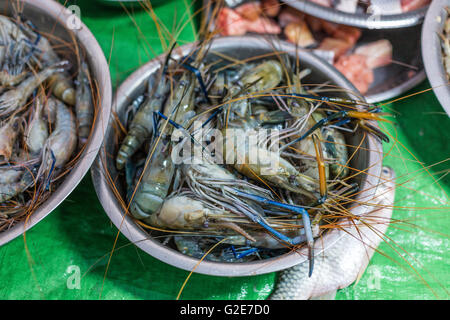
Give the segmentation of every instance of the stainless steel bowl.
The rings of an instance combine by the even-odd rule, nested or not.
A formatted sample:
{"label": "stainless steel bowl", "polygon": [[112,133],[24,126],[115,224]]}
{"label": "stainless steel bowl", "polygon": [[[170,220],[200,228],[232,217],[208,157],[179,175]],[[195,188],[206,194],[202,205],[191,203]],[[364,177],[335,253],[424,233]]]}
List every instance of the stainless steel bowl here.
{"label": "stainless steel bowl", "polygon": [[[124,215],[124,211],[115,196],[110,186],[110,181],[115,181],[118,173],[115,168],[114,156],[117,152],[115,144],[115,130],[112,125],[113,119],[111,119],[105,138],[104,145],[99,154],[92,169],[94,186],[105,211],[115,225],[128,239],[150,255],[173,266],[190,271],[198,264],[199,260],[188,256],[162,244],[153,238],[144,230],[128,215]],[[305,261],[308,255],[305,250],[300,250],[296,253],[289,253],[275,258],[249,263],[221,263],[204,261],[199,264],[194,272],[219,276],[244,276],[260,274],[281,270]],[[362,147],[356,154],[352,161],[351,166],[363,170],[367,170],[367,174],[358,181],[363,190],[357,197],[356,201],[364,202],[372,197],[378,184],[381,171],[382,153],[381,143],[372,137],[368,137],[362,142]],[[274,47],[261,37],[225,37],[217,38],[213,41],[208,59],[214,58],[214,52],[220,52],[237,59],[242,59],[272,52]],[[133,99],[144,92],[146,79],[159,68],[164,60],[164,56],[160,56],[144,65],[123,82],[116,93],[112,108],[123,121],[126,109]],[[302,68],[309,68],[313,71],[304,82],[314,84],[323,83],[327,80],[331,84],[356,92],[355,88],[335,69],[323,60],[305,51],[298,52]],[[330,231],[316,244],[317,255],[336,241],[342,234],[337,231]],[[281,41],[276,50],[280,52],[287,52],[294,60],[296,55],[294,47]],[[357,145],[362,137],[362,132],[358,131],[355,135],[348,135],[347,140],[350,144]],[[192,43],[182,47],[177,51],[178,57],[187,54],[192,47]],[[369,209],[363,205],[352,209],[353,214],[362,215]],[[355,98],[357,94],[339,93],[342,97]],[[113,180],[107,179],[105,175],[106,169]]]}
{"label": "stainless steel bowl", "polygon": [[443,60],[441,41],[438,34],[442,33],[445,20],[447,18],[447,14],[444,8],[448,5],[450,8],[450,0],[434,0],[430,6],[429,10],[426,15],[422,30],[422,52],[426,73],[435,94],[442,106],[450,117],[450,86],[447,79],[444,67]]}
{"label": "stainless steel bowl", "polygon": [[[423,81],[426,77],[421,58],[420,37],[420,26],[426,14],[428,7],[424,7],[417,10],[401,14],[393,15],[382,15],[352,14],[325,7],[306,0],[282,0],[286,4],[310,15],[315,17],[336,23],[352,26],[365,29],[360,40],[358,41],[358,45],[362,45],[369,42],[381,39],[387,39],[392,43],[393,47],[394,60],[401,62],[403,65],[393,63],[385,67],[374,69],[374,76],[375,78],[368,91],[365,95],[367,101],[373,103],[378,102],[392,98],[404,93]],[[413,68],[406,67],[411,65]]]}
{"label": "stainless steel bowl", "polygon": [[360,39],[357,45],[363,45],[370,42],[382,39],[386,39],[390,41],[393,47],[393,60],[400,63],[392,63],[386,66],[374,69],[374,81],[370,86],[368,91],[365,95],[366,100],[371,103],[379,102],[393,98],[402,94],[411,89],[423,81],[426,77],[423,64],[420,44],[421,26],[414,26],[409,28],[386,30],[364,30]]}
{"label": "stainless steel bowl", "polygon": [[[70,22],[71,12],[54,0],[22,0],[18,1],[12,0],[2,0],[0,4],[1,14],[10,15],[14,12],[12,7],[23,6],[23,15],[30,20],[40,30],[51,34],[70,43],[73,43],[72,33],[78,44],[85,52],[93,80],[97,82],[99,99],[98,111],[94,129],[83,153],[69,174],[65,176],[64,180],[47,200],[32,213],[27,221],[19,223],[8,230],[0,233],[0,245],[7,243],[35,225],[50,213],[71,193],[88,171],[94,160],[102,143],[111,108],[112,92],[109,68],[102,50],[93,35],[83,23],[78,30],[69,31],[66,27]],[[73,66],[78,65],[75,56],[66,56]]]}
{"label": "stainless steel bowl", "polygon": [[366,29],[396,29],[414,26],[420,24],[423,20],[427,10],[427,6],[407,13],[392,15],[380,15],[358,14],[353,14],[339,11],[332,8],[328,8],[306,0],[283,0],[283,2],[295,8],[312,16],[339,24],[343,24]]}
{"label": "stainless steel bowl", "polygon": [[[374,103],[390,99],[400,95],[411,89],[423,81],[426,77],[421,56],[420,36],[421,32],[421,25],[410,24],[404,28],[399,28],[372,30],[368,28],[363,30],[361,37],[358,41],[357,46],[382,39],[387,39],[393,44],[393,59],[401,63],[392,63],[384,67],[378,68],[374,70],[374,81],[364,96],[367,102]],[[211,0],[203,0],[203,8],[210,8],[202,13],[208,18],[206,19],[211,19],[212,9],[210,4]],[[304,7],[301,1],[284,1],[285,3],[302,11]],[[327,9],[313,3],[304,2],[320,9]],[[328,16],[316,15],[317,18],[328,20]],[[345,19],[338,23],[348,24]],[[308,9],[309,5],[304,8]],[[303,12],[309,13],[308,10]],[[328,9],[330,11],[337,11]]]}

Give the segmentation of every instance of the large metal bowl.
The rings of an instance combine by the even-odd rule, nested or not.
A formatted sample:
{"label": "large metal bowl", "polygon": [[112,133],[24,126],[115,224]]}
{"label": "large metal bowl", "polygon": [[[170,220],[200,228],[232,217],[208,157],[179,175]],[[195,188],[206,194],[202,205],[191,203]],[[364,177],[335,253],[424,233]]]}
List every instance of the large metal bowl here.
{"label": "large metal bowl", "polygon": [[[97,84],[99,103],[94,127],[83,153],[69,173],[65,176],[64,180],[44,203],[33,212],[26,221],[19,223],[8,230],[0,233],[0,245],[7,243],[35,225],[55,209],[73,190],[87,173],[95,158],[102,143],[111,108],[112,92],[109,68],[102,50],[93,35],[84,24],[79,25],[79,29],[69,31],[66,27],[71,25],[71,12],[54,0],[22,0],[18,1],[12,0],[7,1],[3,0],[0,4],[1,14],[10,15],[14,12],[13,7],[23,8],[23,16],[32,21],[35,26],[42,32],[50,33],[70,44],[75,40],[79,47],[86,53],[86,60],[89,65],[92,79]],[[65,57],[76,69],[77,63],[75,56],[69,54]]]}
{"label": "large metal bowl", "polygon": [[[129,216],[125,214],[110,185],[110,181],[115,181],[118,174],[115,168],[114,156],[117,152],[115,127],[111,118],[105,138],[104,145],[97,158],[92,170],[94,186],[105,211],[115,225],[128,239],[150,255],[173,266],[190,271],[198,264],[199,260],[188,256],[162,244],[154,239]],[[220,276],[244,276],[260,274],[282,270],[307,260],[307,254],[304,249],[274,258],[250,263],[222,263],[203,261],[194,270],[199,273]],[[356,202],[361,203],[371,199],[379,182],[379,178],[381,171],[382,153],[381,142],[367,135],[352,161],[351,166],[367,172],[364,176],[358,176],[360,185],[363,190],[357,197]],[[135,97],[143,93],[145,89],[145,81],[150,75],[158,70],[164,60],[164,56],[160,56],[144,65],[123,82],[116,93],[112,108],[123,122],[126,109]],[[246,37],[225,37],[217,38],[213,41],[208,59],[215,57],[214,52],[221,52],[234,58],[241,59],[273,52],[273,46],[262,38],[248,36]],[[309,68],[313,71],[304,82],[312,84],[323,83],[328,80],[330,84],[357,92],[355,88],[335,69],[323,60],[305,51],[298,51],[300,65],[304,68]],[[333,231],[325,234],[323,238],[316,243],[317,255],[336,241],[343,234]],[[280,42],[277,46],[278,52],[287,52],[294,60],[296,54],[293,46],[285,42]],[[363,133],[359,131],[347,137],[348,144],[356,145],[362,141]],[[353,215],[363,215],[369,209],[362,204],[352,209]],[[177,52],[178,56],[187,54],[192,47],[192,43],[181,47]],[[345,93],[336,93],[337,96],[355,98],[357,94]],[[111,180],[105,176],[107,171],[110,176]]]}
{"label": "large metal bowl", "polygon": [[343,24],[366,29],[396,29],[414,26],[419,24],[423,21],[428,7],[425,7],[409,12],[393,15],[381,15],[357,14],[353,14],[339,11],[332,8],[328,8],[306,0],[283,0],[283,2],[295,8],[312,16],[340,24]]}
{"label": "large metal bowl", "polygon": [[374,80],[364,97],[368,102],[373,103],[391,99],[402,94],[411,89],[423,81],[426,77],[421,56],[420,36],[421,30],[420,26],[414,26],[409,28],[386,30],[363,30],[362,35],[358,42],[358,46],[382,39],[386,39],[390,41],[393,47],[393,60],[400,63],[391,63],[386,66],[374,69]]}
{"label": "large metal bowl", "polygon": [[[361,38],[358,40],[357,47],[371,42],[383,39],[389,40],[393,46],[393,60],[400,63],[392,63],[388,65],[374,70],[374,81],[370,86],[364,96],[367,102],[374,103],[391,99],[402,94],[411,89],[420,83],[426,78],[421,55],[420,37],[421,31],[421,25],[412,24],[410,25],[405,25],[405,28],[387,28],[375,29],[365,28],[362,32]],[[284,1],[286,4],[304,12],[309,13],[309,5],[330,11],[335,11],[310,2],[304,2],[308,4],[305,8],[302,1]],[[207,19],[211,19],[212,11],[211,4],[211,0],[203,0],[203,8],[206,8],[203,13]],[[328,14],[322,15],[317,14],[316,17],[321,19],[328,20]],[[344,19],[338,23],[347,24],[348,20]]]}
{"label": "large metal bowl", "polygon": [[431,5],[425,19],[422,30],[422,52],[426,74],[435,94],[442,106],[450,117],[450,86],[447,79],[444,67],[442,51],[441,40],[438,34],[442,33],[445,20],[447,16],[445,9],[446,5],[450,7],[450,0],[434,0]]}

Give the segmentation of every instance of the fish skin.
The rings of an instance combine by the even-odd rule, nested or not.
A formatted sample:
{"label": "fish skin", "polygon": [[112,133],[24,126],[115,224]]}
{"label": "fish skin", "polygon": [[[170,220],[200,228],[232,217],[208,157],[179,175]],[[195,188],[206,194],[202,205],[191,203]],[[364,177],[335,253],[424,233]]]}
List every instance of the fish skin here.
{"label": "fish skin", "polygon": [[[359,223],[358,228],[347,221],[341,223],[345,231],[335,229],[331,232],[342,233],[336,242],[330,247],[315,256],[313,276],[308,277],[309,265],[307,261],[285,270],[281,271],[274,291],[268,299],[275,300],[295,300],[318,299],[333,299],[337,290],[347,287],[361,277],[381,239],[380,235],[384,235],[391,217],[395,193],[395,174],[391,168],[383,167],[381,180],[383,183],[378,186],[375,197],[380,205],[374,210],[364,215],[364,220],[372,225],[375,232]],[[323,245],[319,238],[315,243],[315,252],[320,252]]]}

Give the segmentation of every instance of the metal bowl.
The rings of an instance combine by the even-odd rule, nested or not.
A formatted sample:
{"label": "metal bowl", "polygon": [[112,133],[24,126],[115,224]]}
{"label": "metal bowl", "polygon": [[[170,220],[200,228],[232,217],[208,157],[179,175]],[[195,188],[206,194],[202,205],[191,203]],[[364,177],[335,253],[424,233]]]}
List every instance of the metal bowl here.
{"label": "metal bowl", "polygon": [[435,94],[442,106],[450,117],[450,89],[444,68],[441,41],[438,34],[442,33],[445,20],[447,16],[445,9],[446,6],[450,6],[450,0],[434,0],[431,5],[425,19],[422,30],[422,52],[426,73]]}
{"label": "metal bowl", "polygon": [[283,2],[295,8],[312,16],[339,24],[343,24],[366,29],[396,29],[414,26],[420,24],[423,20],[427,10],[427,6],[407,13],[392,15],[383,15],[355,14],[348,13],[336,10],[336,9],[325,7],[307,0],[283,0]]}
{"label": "metal bowl", "polygon": [[[352,26],[364,29],[361,38],[358,42],[358,46],[369,42],[381,39],[387,39],[393,44],[393,59],[405,65],[391,63],[390,65],[380,68],[374,70],[374,80],[365,96],[366,100],[371,103],[378,102],[392,98],[404,93],[420,83],[426,78],[421,57],[420,38],[420,27],[429,6],[413,11],[396,15],[382,15],[352,14],[325,7],[307,0],[284,0],[283,2],[296,9],[318,18],[340,24]],[[407,65],[414,67],[414,69],[410,69]]]}
{"label": "metal bowl", "polygon": [[393,60],[401,63],[392,63],[386,66],[374,69],[374,81],[370,86],[365,96],[366,100],[371,103],[379,102],[390,99],[402,94],[411,89],[426,79],[422,58],[420,42],[421,26],[414,26],[409,28],[386,30],[364,30],[361,37],[358,42],[358,46],[382,39],[386,39],[390,41],[393,47]]}
{"label": "metal bowl", "polygon": [[[198,264],[199,260],[188,256],[162,244],[154,239],[129,216],[125,214],[110,185],[110,181],[115,181],[118,174],[115,168],[114,156],[117,152],[115,127],[111,118],[105,138],[104,144],[92,168],[94,186],[105,211],[115,225],[130,241],[149,254],[158,259],[173,266],[190,271]],[[203,261],[195,268],[195,272],[218,276],[244,276],[260,274],[282,270],[307,260],[306,249],[290,253],[270,259],[246,263],[222,263]],[[381,143],[374,138],[368,137],[362,142],[362,147],[355,155],[350,166],[363,170],[367,170],[367,174],[359,179],[360,186],[364,191],[358,195],[356,201],[362,203],[372,197],[378,184],[381,171],[382,153]],[[245,37],[224,37],[216,38],[213,42],[207,60],[215,57],[214,52],[219,52],[237,59],[243,59],[273,52],[272,44],[260,37],[243,36]],[[164,56],[159,56],[141,67],[122,83],[117,92],[113,104],[113,109],[122,121],[127,107],[136,97],[144,92],[146,79],[159,68],[164,60]],[[327,81],[331,84],[356,92],[355,88],[335,69],[323,60],[306,51],[297,52],[303,68],[309,68],[313,71],[303,83],[318,84]],[[317,255],[337,240],[342,234],[337,231],[332,231],[325,234],[323,238],[316,243]],[[286,42],[280,42],[276,48],[278,52],[287,52],[294,60],[296,55],[295,49]],[[346,140],[353,145],[357,145],[363,137],[362,132],[358,131],[353,135],[349,135]],[[354,215],[363,215],[369,209],[363,205],[351,209]],[[189,52],[193,45],[189,44],[179,48],[177,52],[178,57],[185,55]],[[354,99],[358,94],[341,93],[335,95]],[[112,180],[105,177],[106,169]]]}
{"label": "metal bowl", "polygon": [[[7,243],[35,225],[51,212],[71,193],[88,171],[94,160],[102,143],[106,127],[106,123],[109,118],[111,109],[112,92],[109,68],[102,50],[93,35],[83,23],[78,30],[69,31],[66,27],[71,20],[71,12],[58,3],[52,0],[21,0],[19,4],[23,9],[23,15],[30,20],[41,31],[50,33],[63,40],[73,44],[73,35],[79,46],[86,52],[86,60],[89,65],[92,79],[97,83],[99,102],[95,125],[83,153],[69,174],[65,176],[64,180],[43,204],[38,207],[29,217],[26,221],[19,223],[8,230],[0,233],[0,245]],[[5,15],[12,15],[13,7],[17,7],[18,1],[4,0],[0,2],[1,13]],[[74,67],[78,64],[74,56],[66,56],[65,59],[69,60]]]}
{"label": "metal bowl", "polygon": [[[392,63],[384,67],[378,68],[374,70],[374,81],[364,96],[367,102],[374,103],[390,99],[400,95],[411,89],[423,81],[426,77],[421,56],[420,36],[421,32],[421,26],[412,24],[411,26],[403,28],[391,29],[382,29],[378,30],[364,29],[357,45],[361,45],[383,39],[389,40],[393,46],[393,59],[401,64]],[[209,21],[212,17],[212,9],[210,4],[211,0],[203,0],[203,8],[210,8],[203,13]],[[301,11],[303,7],[303,1],[284,1],[286,4],[296,8]],[[331,11],[335,11],[310,2],[304,2],[309,5]],[[316,17],[326,20],[330,20],[318,14]],[[338,23],[348,24],[347,20]],[[309,13],[307,10],[303,12]]]}

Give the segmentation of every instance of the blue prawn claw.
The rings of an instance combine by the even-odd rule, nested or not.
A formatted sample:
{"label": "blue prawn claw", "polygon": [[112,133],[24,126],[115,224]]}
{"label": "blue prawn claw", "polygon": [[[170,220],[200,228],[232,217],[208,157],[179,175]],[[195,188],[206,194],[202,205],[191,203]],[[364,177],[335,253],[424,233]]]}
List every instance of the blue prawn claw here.
{"label": "blue prawn claw", "polygon": [[[283,203],[272,200],[256,195],[243,192],[237,189],[232,189],[235,194],[242,197],[264,204],[268,204],[276,206],[293,212],[301,215],[304,226],[305,233],[309,250],[309,264],[310,262],[309,276],[311,276],[313,271],[314,262],[314,258],[313,245],[314,241],[312,233],[310,218],[308,212],[303,208],[299,206]],[[300,240],[300,237],[290,238],[279,232],[268,225],[262,217],[258,216],[259,217],[254,216],[250,218],[272,234],[281,240],[293,245],[299,244]]]}

